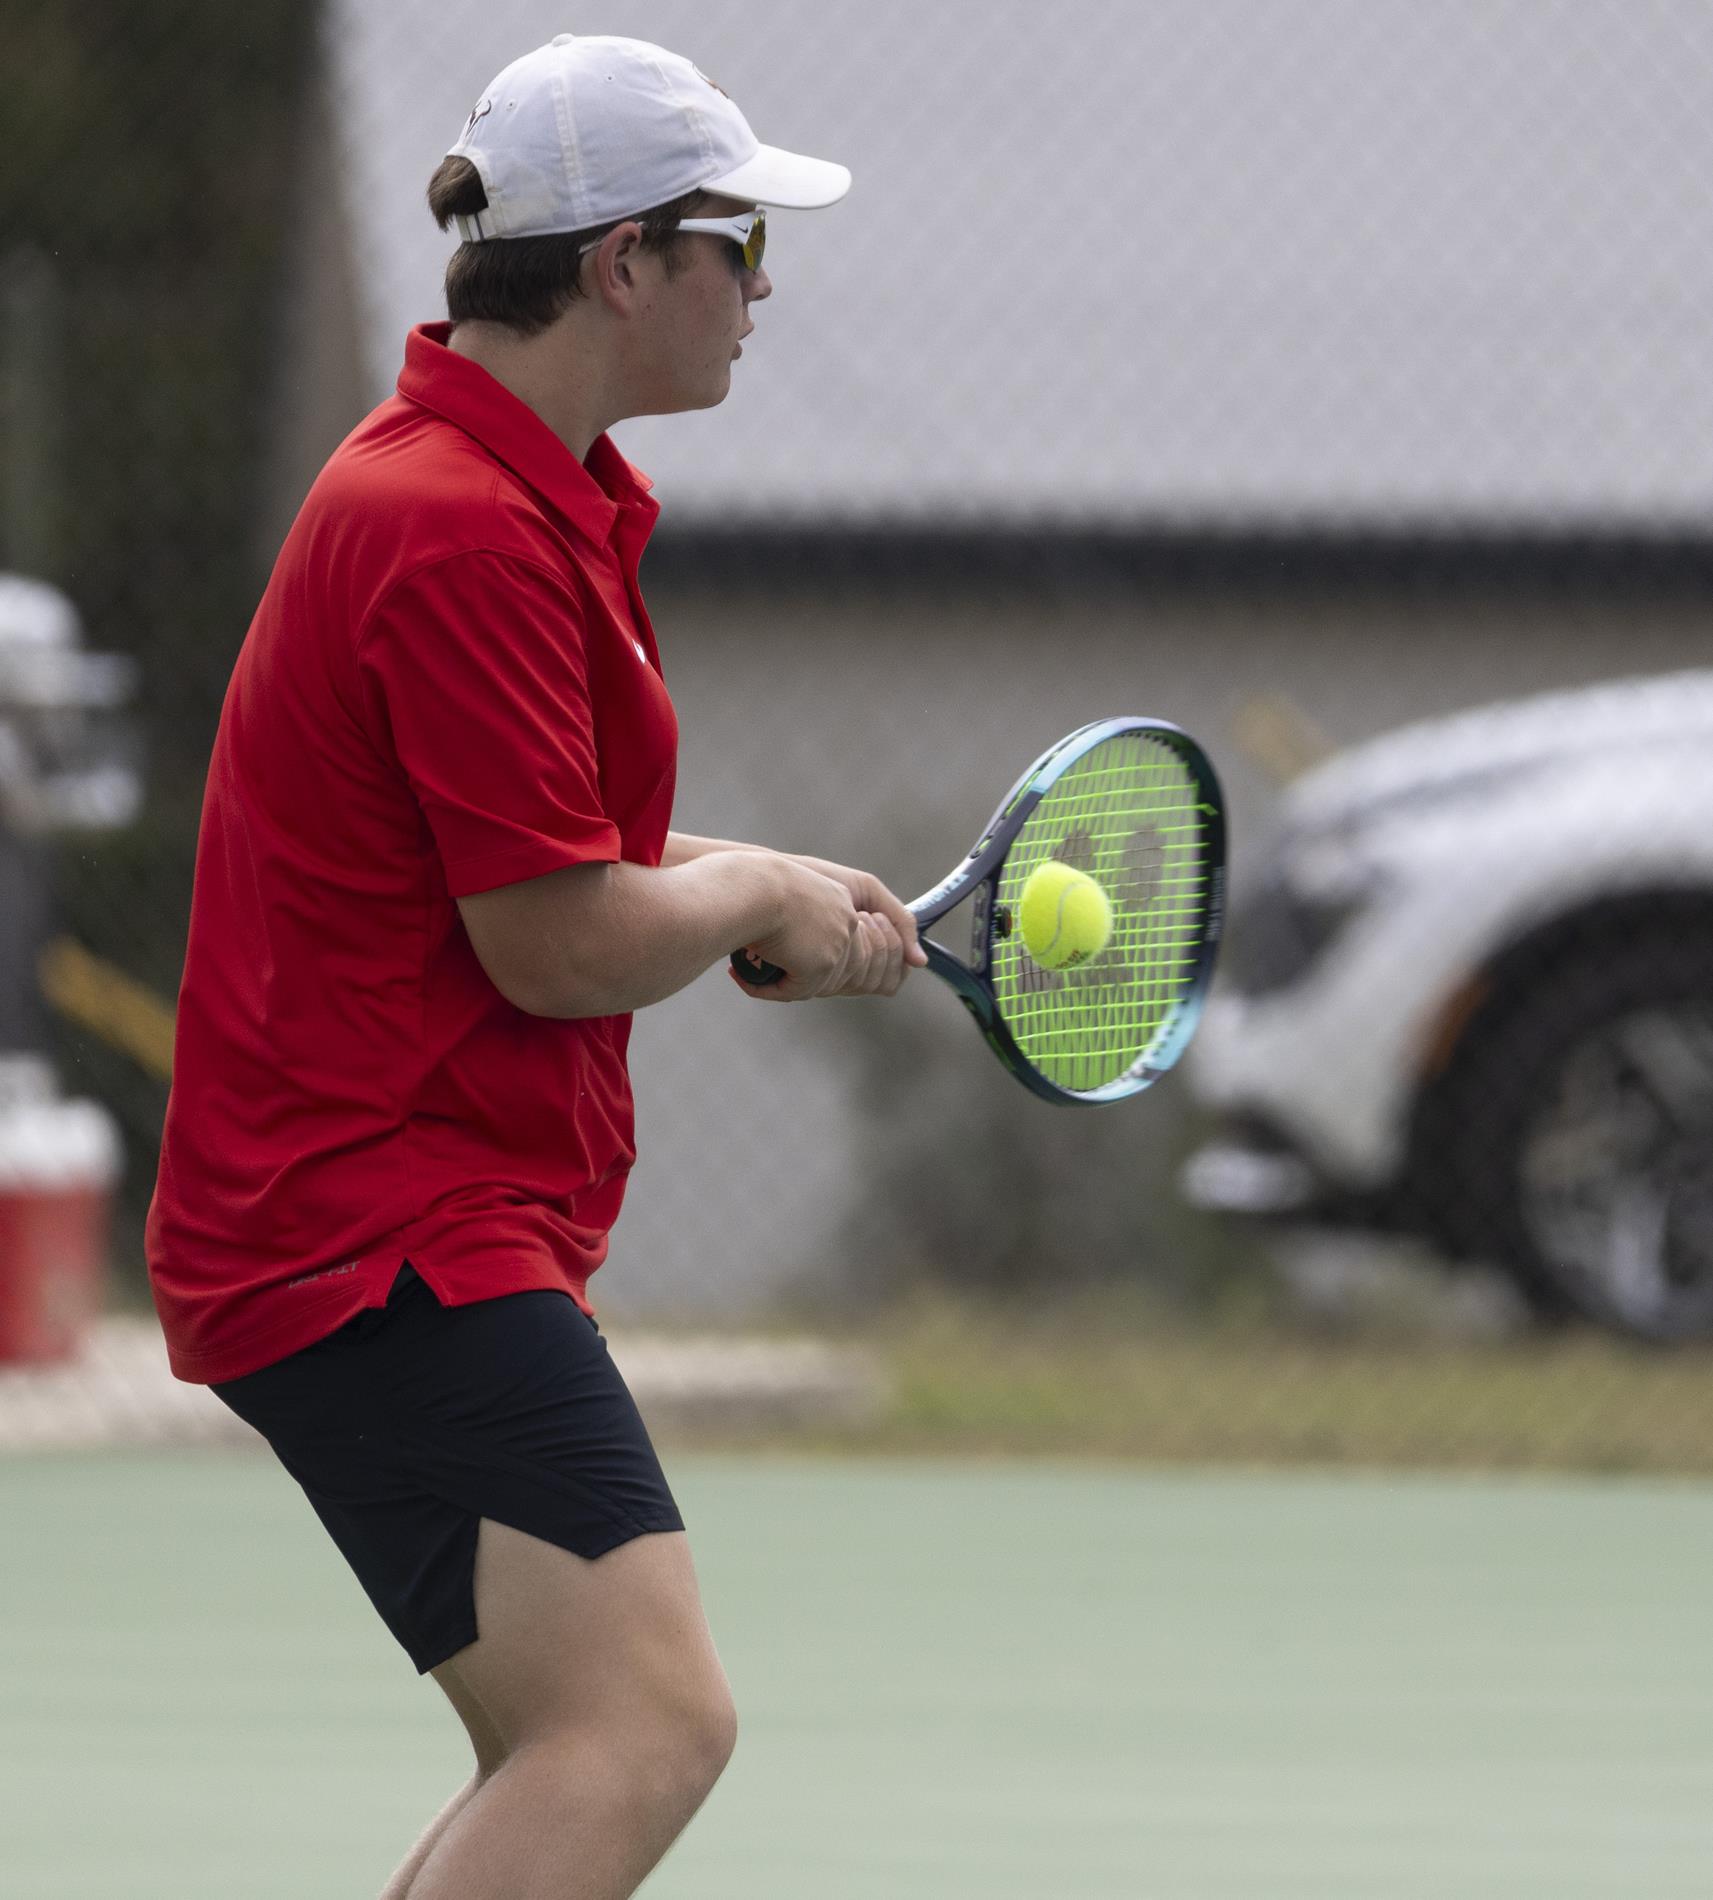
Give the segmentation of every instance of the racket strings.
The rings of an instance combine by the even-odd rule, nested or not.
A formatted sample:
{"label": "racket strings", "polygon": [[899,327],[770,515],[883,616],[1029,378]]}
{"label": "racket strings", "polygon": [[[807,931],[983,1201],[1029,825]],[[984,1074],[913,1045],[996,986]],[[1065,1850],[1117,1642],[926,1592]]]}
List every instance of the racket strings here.
{"label": "racket strings", "polygon": [[1045,969],[1030,956],[1018,931],[994,936],[991,980],[1004,1020],[1023,1054],[1053,1083],[1075,1092],[1091,1092],[1127,1074],[1164,1042],[1179,1008],[1193,992],[1210,902],[1209,811],[1194,771],[1171,745],[1152,734],[1123,734],[1097,745],[1050,787],[1012,845],[1000,876],[998,901],[1015,919],[1024,885],[1038,867],[1055,858],[1092,877],[1106,893],[1113,918],[1106,946],[1085,964],[1059,970]]}

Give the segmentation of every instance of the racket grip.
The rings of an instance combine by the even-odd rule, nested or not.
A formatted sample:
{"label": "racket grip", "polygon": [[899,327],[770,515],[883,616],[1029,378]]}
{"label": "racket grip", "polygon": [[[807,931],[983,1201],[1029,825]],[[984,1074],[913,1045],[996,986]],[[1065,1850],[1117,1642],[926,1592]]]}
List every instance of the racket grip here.
{"label": "racket grip", "polygon": [[753,987],[762,988],[769,987],[783,980],[786,973],[782,968],[764,960],[753,959],[742,949],[732,953],[731,964],[739,976]]}

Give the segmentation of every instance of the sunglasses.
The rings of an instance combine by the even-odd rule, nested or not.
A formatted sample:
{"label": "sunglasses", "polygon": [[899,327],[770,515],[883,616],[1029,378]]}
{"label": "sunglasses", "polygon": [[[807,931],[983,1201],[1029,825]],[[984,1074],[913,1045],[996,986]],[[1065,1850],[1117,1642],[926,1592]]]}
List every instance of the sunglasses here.
{"label": "sunglasses", "polygon": [[[726,237],[739,247],[745,269],[752,273],[760,268],[765,251],[766,231],[765,212],[762,208],[723,219],[682,219],[673,229],[682,232],[704,232]],[[596,247],[603,240],[598,238],[579,247],[579,256]]]}

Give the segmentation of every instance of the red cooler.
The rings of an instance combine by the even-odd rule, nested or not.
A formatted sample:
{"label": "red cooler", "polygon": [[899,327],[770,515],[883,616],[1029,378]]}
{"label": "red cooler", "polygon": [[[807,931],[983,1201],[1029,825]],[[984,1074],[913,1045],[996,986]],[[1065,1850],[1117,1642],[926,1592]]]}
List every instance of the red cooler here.
{"label": "red cooler", "polygon": [[0,1056],[0,1363],[41,1363],[71,1358],[81,1348],[102,1308],[106,1289],[113,1197],[122,1170],[119,1132],[110,1115],[93,1100],[56,1101],[52,1066],[39,1056]]}

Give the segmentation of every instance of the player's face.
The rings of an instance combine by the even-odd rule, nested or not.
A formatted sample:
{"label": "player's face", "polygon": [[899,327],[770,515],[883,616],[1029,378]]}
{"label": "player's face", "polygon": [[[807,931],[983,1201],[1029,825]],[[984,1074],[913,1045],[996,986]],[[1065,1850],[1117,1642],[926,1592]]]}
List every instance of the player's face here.
{"label": "player's face", "polygon": [[[669,413],[718,405],[727,395],[742,342],[754,328],[749,307],[772,293],[765,266],[752,272],[745,267],[739,247],[723,235],[690,231],[679,236],[680,268],[676,277],[658,276],[650,332],[650,413]],[[753,210],[755,205],[731,198],[711,197],[695,212],[698,217],[732,217]]]}

